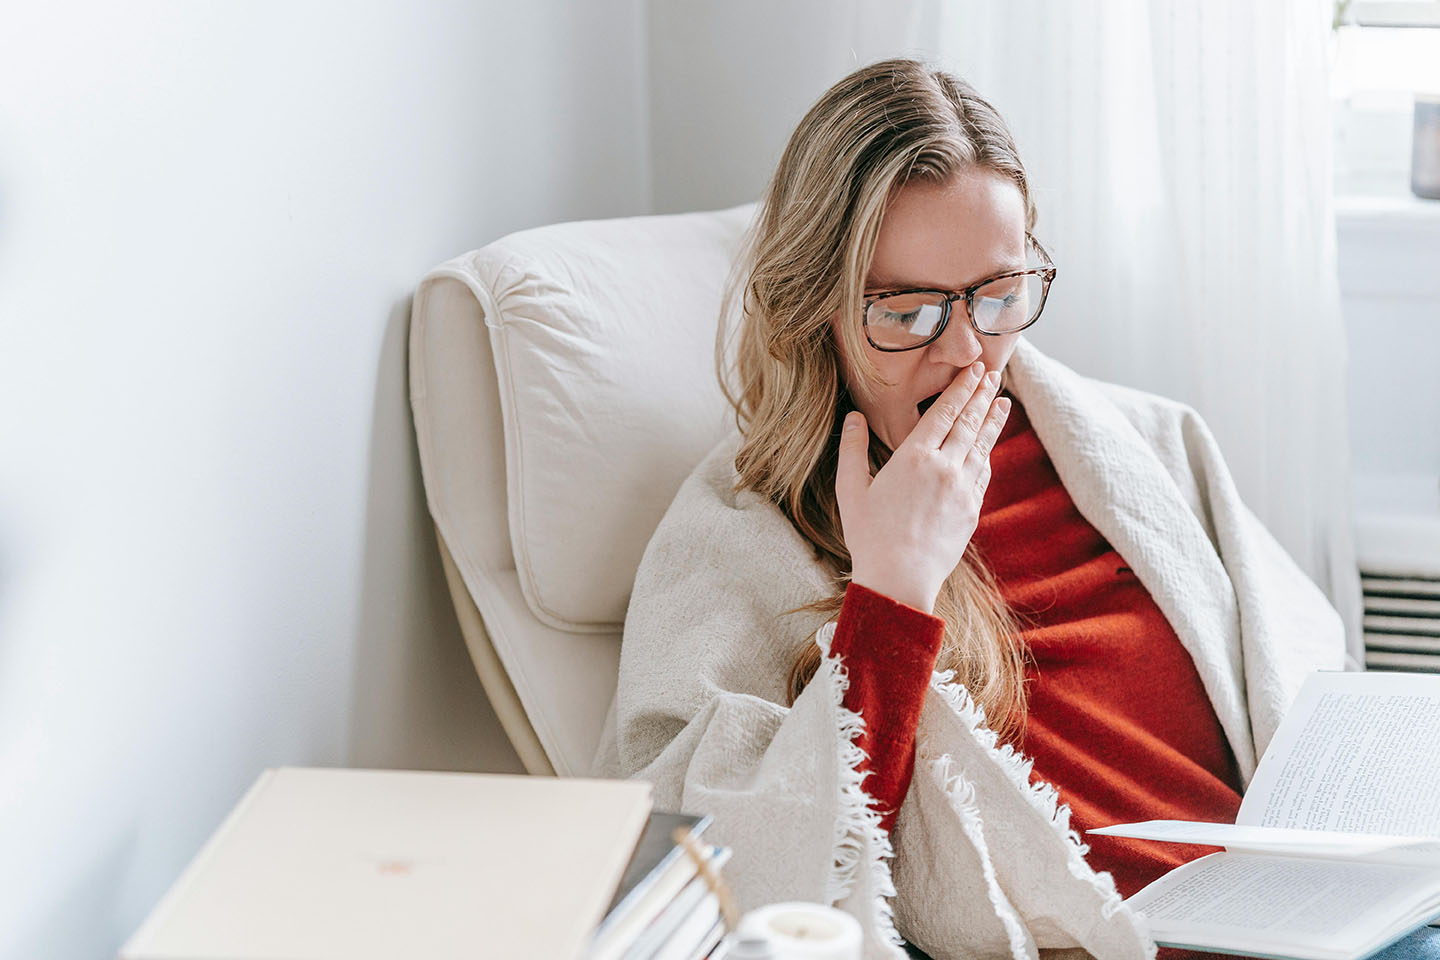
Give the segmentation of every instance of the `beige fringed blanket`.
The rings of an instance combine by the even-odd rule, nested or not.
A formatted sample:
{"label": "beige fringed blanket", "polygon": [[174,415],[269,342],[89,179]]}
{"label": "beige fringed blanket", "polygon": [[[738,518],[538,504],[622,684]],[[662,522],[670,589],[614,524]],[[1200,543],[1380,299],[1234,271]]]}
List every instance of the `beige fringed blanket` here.
{"label": "beige fringed blanket", "polygon": [[[647,548],[637,576],[625,627],[618,688],[593,773],[653,781],[656,807],[715,815],[706,839],[735,849],[726,872],[743,911],[773,901],[797,899],[835,904],[859,918],[866,935],[866,959],[902,957],[900,934],[935,958],[992,956],[1035,957],[1038,949],[1079,947],[1102,959],[1154,956],[1142,919],[1122,903],[1108,874],[1093,872],[1053,788],[1030,785],[1028,761],[997,743],[964,689],[935,673],[919,720],[915,774],[891,837],[882,832],[855,767],[862,754],[852,741],[864,720],[841,705],[847,682],[844,664],[830,656],[793,707],[785,707],[784,677],[807,636],[826,650],[834,628],[817,615],[784,614],[834,590],[811,551],[774,505],[748,492],[733,494],[735,435],[713,450],[683,485]],[[1193,410],[1168,400],[1083,378],[1021,340],[1009,365],[1011,385],[1081,514],[1108,539],[1151,593],[1194,660],[1246,782],[1306,672],[1343,666],[1344,637],[1338,615],[1240,501],[1214,440]]]}

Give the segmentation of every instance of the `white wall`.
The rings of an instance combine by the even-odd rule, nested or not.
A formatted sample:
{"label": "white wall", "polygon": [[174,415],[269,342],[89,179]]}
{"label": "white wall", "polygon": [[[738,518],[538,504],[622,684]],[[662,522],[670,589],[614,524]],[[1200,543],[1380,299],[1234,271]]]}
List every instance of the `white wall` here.
{"label": "white wall", "polygon": [[658,213],[726,207],[759,199],[792,131],[810,105],[833,83],[863,64],[905,51],[919,7],[915,3],[878,4],[857,0],[728,0],[724,4],[699,0],[648,0],[646,18],[650,84],[649,111],[654,204]]}
{"label": "white wall", "polygon": [[409,293],[426,267],[520,227],[568,218],[643,212],[649,203],[640,0],[509,2],[489,0],[217,4],[78,1],[9,5],[0,37],[0,477],[0,958],[110,957],[264,765],[321,764],[518,770],[471,669],[445,596],[419,488],[403,371]]}
{"label": "white wall", "polygon": [[1338,260],[1349,351],[1350,431],[1357,511],[1364,515],[1402,515],[1431,525],[1431,543],[1440,535],[1440,375],[1440,273],[1435,268],[1440,247],[1440,204],[1397,193],[1386,197],[1343,197],[1337,212]]}

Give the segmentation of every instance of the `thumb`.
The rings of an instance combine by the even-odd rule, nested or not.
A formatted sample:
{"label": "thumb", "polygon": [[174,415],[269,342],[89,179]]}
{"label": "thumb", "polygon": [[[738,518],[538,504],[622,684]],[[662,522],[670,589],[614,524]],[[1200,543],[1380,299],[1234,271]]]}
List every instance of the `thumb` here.
{"label": "thumb", "polygon": [[851,411],[844,420],[839,445],[836,478],[836,494],[838,505],[844,510],[847,504],[852,503],[867,490],[871,482],[868,453],[869,445],[869,435],[864,415],[858,411]]}

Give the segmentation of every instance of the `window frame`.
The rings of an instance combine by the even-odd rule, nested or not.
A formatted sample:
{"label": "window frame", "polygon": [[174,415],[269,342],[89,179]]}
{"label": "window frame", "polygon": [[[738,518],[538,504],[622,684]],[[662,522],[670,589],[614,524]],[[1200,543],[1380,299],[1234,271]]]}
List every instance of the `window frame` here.
{"label": "window frame", "polygon": [[1440,0],[1337,0],[1335,25],[1354,25],[1363,27],[1440,28]]}

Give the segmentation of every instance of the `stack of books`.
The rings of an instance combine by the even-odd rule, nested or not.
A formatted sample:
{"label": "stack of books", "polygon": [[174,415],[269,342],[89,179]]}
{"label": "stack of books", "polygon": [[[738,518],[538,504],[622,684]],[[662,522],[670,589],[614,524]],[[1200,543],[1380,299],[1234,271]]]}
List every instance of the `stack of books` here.
{"label": "stack of books", "polygon": [[730,857],[730,849],[698,843],[699,834],[711,823],[711,817],[652,812],[603,920],[593,933],[584,960],[719,960],[727,923],[723,888],[717,883],[718,871]]}

